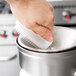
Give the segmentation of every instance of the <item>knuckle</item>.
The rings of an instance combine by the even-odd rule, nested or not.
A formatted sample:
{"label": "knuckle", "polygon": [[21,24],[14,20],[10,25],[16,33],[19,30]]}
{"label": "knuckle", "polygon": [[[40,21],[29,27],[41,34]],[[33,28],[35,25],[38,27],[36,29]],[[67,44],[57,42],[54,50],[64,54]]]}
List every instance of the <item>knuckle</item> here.
{"label": "knuckle", "polygon": [[47,21],[49,22],[50,21],[54,21],[54,14],[52,12],[48,17]]}
{"label": "knuckle", "polygon": [[53,12],[51,15],[51,19],[54,20],[54,17],[55,19]]}
{"label": "knuckle", "polygon": [[53,12],[54,8],[51,4],[51,8]]}
{"label": "knuckle", "polygon": [[54,9],[52,5],[51,6],[50,8],[52,12]]}
{"label": "knuckle", "polygon": [[54,19],[54,15],[53,12],[51,16],[52,18],[53,19]]}

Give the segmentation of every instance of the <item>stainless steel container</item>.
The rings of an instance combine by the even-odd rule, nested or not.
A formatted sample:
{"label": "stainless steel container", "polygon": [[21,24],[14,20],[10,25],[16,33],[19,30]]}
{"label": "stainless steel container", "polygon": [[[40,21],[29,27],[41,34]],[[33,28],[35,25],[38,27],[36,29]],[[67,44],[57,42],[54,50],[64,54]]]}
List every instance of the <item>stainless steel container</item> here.
{"label": "stainless steel container", "polygon": [[20,64],[21,68],[31,75],[32,76],[74,76],[74,74],[76,70],[75,71],[76,67],[76,30],[70,29],[71,28],[59,27],[54,27],[54,32],[53,30],[54,36],[54,41],[52,45],[47,49],[45,50],[36,48],[28,43],[27,40],[23,39],[20,35],[17,40],[17,44],[19,51]]}

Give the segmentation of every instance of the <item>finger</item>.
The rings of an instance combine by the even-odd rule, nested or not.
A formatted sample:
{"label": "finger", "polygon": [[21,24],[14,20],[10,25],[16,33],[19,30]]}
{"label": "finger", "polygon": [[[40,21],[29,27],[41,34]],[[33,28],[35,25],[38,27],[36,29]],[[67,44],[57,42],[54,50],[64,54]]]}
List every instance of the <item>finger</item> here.
{"label": "finger", "polygon": [[42,27],[46,28],[51,31],[52,27],[52,25],[50,24],[46,26],[43,25],[36,22],[37,25]]}
{"label": "finger", "polygon": [[43,27],[51,30],[52,29],[51,25],[52,27],[52,21],[50,20],[47,21],[47,19],[44,23],[44,21],[42,22],[38,21],[35,23],[39,26],[42,26]]}
{"label": "finger", "polygon": [[41,23],[40,25],[40,22],[36,22],[37,25],[44,27],[50,30],[54,29],[53,28],[54,22],[54,16],[52,12],[51,12],[49,16],[48,21],[46,19],[45,23]]}
{"label": "finger", "polygon": [[51,15],[50,20],[48,26],[48,28],[52,30],[53,29],[54,21],[54,15],[51,11],[51,13],[50,17]]}
{"label": "finger", "polygon": [[53,29],[54,21],[54,14],[51,12],[50,12],[48,20],[48,25],[46,25],[47,28],[51,30]]}
{"label": "finger", "polygon": [[40,36],[44,39],[48,41],[53,41],[53,38],[52,31],[48,29],[45,27],[39,25],[35,22],[32,24],[30,24],[24,27],[28,27],[26,28],[30,29],[34,32]]}
{"label": "finger", "polygon": [[29,28],[34,32],[39,35],[44,39],[48,41],[53,41],[53,38],[52,31],[46,28],[47,27],[40,26],[36,24],[34,24],[34,29],[33,27]]}
{"label": "finger", "polygon": [[52,31],[44,27],[40,26],[39,26],[33,30],[35,31],[35,32],[43,38],[48,41],[53,41],[53,38]]}
{"label": "finger", "polygon": [[[43,18],[36,20],[37,22],[36,23],[37,25],[45,27],[49,29],[52,30],[52,27],[54,23],[54,14],[51,11],[47,14],[47,16],[46,16],[47,18],[44,18],[44,19]],[[43,20],[42,19],[43,19]]]}

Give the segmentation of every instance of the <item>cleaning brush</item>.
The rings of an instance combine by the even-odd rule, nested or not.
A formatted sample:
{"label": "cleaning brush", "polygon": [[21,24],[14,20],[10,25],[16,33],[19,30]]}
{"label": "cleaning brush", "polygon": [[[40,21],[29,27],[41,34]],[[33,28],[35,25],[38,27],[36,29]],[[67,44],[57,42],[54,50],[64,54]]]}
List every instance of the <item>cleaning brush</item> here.
{"label": "cleaning brush", "polygon": [[24,28],[24,24],[23,26],[19,21],[16,21],[16,24],[15,28],[20,34],[24,39],[26,41],[28,41],[28,43],[31,43],[29,44],[37,48],[43,49],[47,49],[52,43],[52,41],[50,42],[42,38],[42,37],[35,33],[31,30],[25,27]]}

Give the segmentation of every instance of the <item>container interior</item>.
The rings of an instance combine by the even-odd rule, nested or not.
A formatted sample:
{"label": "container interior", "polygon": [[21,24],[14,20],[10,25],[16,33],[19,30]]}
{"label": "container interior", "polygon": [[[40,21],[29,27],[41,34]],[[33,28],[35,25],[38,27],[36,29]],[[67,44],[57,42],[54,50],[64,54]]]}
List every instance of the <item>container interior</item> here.
{"label": "container interior", "polygon": [[[35,50],[44,52],[47,51],[45,52],[50,51],[50,52],[54,51],[52,52],[56,51],[60,51],[71,48],[75,46],[76,46],[76,30],[75,30],[68,28],[64,27],[54,26],[53,33],[54,37],[54,41],[53,41],[52,45],[49,46],[46,50],[44,49],[40,49],[33,44],[29,41],[27,40],[29,39],[25,39],[21,37],[18,38],[19,45],[20,44],[22,47],[27,48],[33,50],[37,51]],[[43,47],[44,47],[44,46],[43,45]]]}

